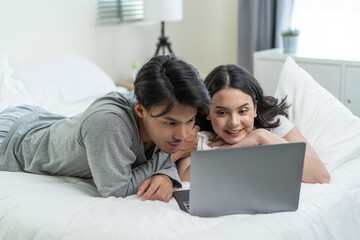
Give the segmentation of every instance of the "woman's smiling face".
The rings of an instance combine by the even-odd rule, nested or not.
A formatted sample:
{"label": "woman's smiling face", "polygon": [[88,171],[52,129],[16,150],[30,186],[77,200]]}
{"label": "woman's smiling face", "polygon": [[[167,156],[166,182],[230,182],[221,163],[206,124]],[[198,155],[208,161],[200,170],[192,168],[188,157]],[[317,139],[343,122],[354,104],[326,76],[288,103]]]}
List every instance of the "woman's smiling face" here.
{"label": "woman's smiling face", "polygon": [[229,144],[234,144],[244,139],[247,134],[253,130],[254,126],[254,119],[257,115],[256,110],[256,106],[253,102],[251,96],[246,94],[240,90],[235,88],[225,88],[215,93],[212,97],[212,104],[207,119],[211,121],[212,126],[216,134]]}

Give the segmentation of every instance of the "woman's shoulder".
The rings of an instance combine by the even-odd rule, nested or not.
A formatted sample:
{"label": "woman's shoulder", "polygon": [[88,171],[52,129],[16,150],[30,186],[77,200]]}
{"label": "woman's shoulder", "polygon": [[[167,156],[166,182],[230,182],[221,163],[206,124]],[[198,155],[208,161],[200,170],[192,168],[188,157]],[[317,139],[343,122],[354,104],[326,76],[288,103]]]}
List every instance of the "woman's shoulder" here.
{"label": "woman's shoulder", "polygon": [[208,131],[199,131],[197,134],[198,142],[197,146],[197,150],[204,150],[211,149],[208,145],[215,137],[216,139],[216,134],[214,132]]}
{"label": "woman's shoulder", "polygon": [[214,132],[208,131],[200,131],[197,133],[197,137],[205,137],[210,138],[212,139],[216,137],[216,134]]}

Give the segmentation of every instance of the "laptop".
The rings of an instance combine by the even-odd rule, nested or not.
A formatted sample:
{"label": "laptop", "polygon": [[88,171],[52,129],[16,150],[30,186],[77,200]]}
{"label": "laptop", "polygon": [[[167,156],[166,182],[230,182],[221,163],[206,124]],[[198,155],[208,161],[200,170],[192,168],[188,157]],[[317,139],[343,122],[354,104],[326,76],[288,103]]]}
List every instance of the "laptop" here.
{"label": "laptop", "polygon": [[203,217],[214,217],[232,214],[246,214],[269,213],[285,211],[296,211],[298,207],[305,152],[305,143],[301,142],[293,143],[262,145],[245,147],[229,148],[201,151],[194,151],[191,155],[190,190],[182,190],[174,192],[174,196],[178,203],[181,209],[193,215]]}

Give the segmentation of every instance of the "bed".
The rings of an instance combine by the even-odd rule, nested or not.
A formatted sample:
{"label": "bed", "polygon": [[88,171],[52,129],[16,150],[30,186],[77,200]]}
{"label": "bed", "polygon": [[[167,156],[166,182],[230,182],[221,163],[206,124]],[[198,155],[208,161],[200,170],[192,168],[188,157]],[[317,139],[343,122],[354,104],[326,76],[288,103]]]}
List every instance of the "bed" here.
{"label": "bed", "polygon": [[[335,98],[316,82],[289,57],[284,65],[275,96],[281,98],[286,95],[291,107],[289,111],[289,118],[302,132],[325,164],[331,174],[331,184],[302,184],[298,211],[251,215],[239,214],[213,218],[205,218],[195,217],[181,211],[174,199],[167,203],[156,201],[142,201],[134,195],[123,198],[101,198],[91,180],[69,177],[37,175],[26,173],[0,172],[0,239],[34,239],[39,240],[62,239],[277,239],[360,239],[360,119],[354,115]],[[110,91],[126,91],[126,89],[116,87],[112,80],[101,69],[88,59],[81,56],[71,56],[27,63],[11,65],[7,54],[0,55],[0,111],[8,106],[20,104],[36,104],[56,113],[70,116],[81,112],[96,98]],[[183,182],[183,188],[189,188],[191,183]]]}

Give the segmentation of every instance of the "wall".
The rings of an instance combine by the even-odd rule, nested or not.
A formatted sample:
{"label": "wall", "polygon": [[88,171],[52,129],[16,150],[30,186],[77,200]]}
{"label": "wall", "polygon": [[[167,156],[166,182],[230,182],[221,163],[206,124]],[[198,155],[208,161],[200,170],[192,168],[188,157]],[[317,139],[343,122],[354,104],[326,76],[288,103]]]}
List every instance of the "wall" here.
{"label": "wall", "polygon": [[[96,26],[96,0],[0,0],[0,50],[8,50],[13,63],[74,54],[81,54],[91,59],[103,69],[116,81],[129,79],[131,62],[135,61],[146,62],[154,53],[160,30],[160,24],[156,22],[142,22],[105,26]],[[184,14],[184,21],[167,23],[166,28],[166,33],[169,37],[174,51],[180,58],[193,64],[200,72],[203,77],[216,65],[231,62],[236,62],[236,20],[237,0],[215,0],[211,1],[205,0],[183,0]]]}
{"label": "wall", "polygon": [[184,21],[167,23],[170,39],[173,44],[176,55],[189,62],[198,68],[198,69],[203,78],[217,65],[229,63],[237,63],[237,8],[238,0],[183,0]]}

